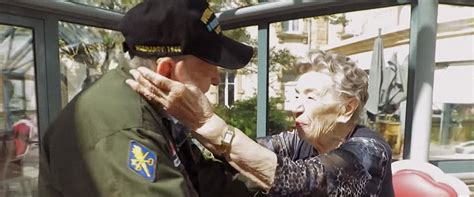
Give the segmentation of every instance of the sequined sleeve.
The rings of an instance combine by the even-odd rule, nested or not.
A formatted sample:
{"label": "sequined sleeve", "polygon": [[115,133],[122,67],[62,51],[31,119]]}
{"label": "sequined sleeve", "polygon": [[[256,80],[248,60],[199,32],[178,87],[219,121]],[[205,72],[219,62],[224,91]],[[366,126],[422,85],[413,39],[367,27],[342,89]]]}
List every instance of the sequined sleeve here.
{"label": "sequined sleeve", "polygon": [[282,132],[278,134],[259,138],[256,139],[257,143],[269,149],[278,155],[286,157],[290,157],[294,154],[296,146],[295,146],[300,140],[298,137],[296,132],[286,131],[287,132]]}
{"label": "sequined sleeve", "polygon": [[373,138],[361,137],[353,137],[338,148],[326,154],[316,156],[306,159],[302,159],[294,161],[287,157],[278,156],[278,164],[273,185],[269,193],[273,196],[285,196],[285,195],[298,196],[377,196],[381,189],[384,176],[390,165],[390,152],[386,148],[381,140]]}

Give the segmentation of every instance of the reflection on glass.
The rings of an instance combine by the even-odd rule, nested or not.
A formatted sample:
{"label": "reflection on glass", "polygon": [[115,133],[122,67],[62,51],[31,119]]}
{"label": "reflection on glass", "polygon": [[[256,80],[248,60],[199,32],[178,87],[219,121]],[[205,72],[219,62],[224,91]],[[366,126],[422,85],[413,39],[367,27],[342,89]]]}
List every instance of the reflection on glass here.
{"label": "reflection on glass", "polygon": [[403,141],[403,137],[400,133],[400,129],[401,125],[399,121],[395,120],[392,119],[392,120],[384,118],[385,119],[379,120],[378,119],[377,124],[376,127],[378,131],[379,131],[390,146],[392,150],[392,154],[397,156],[401,154]]}
{"label": "reflection on glass", "polygon": [[[119,0],[115,1],[105,0],[67,0],[70,2],[101,8],[107,10],[124,13],[126,12],[138,3],[143,2],[143,0]],[[208,0],[211,7],[216,13],[237,8],[250,6],[258,4],[259,2],[255,0]],[[270,1],[260,1],[260,3],[265,2],[272,2]]]}
{"label": "reflection on glass", "polygon": [[244,7],[250,6],[258,4],[258,1],[254,0],[208,0],[209,3],[211,7],[216,13],[218,12],[222,12],[228,10]]}
{"label": "reflection on glass", "polygon": [[[367,103],[366,108],[370,105],[373,110],[368,113],[364,112],[361,123],[383,134],[394,150],[395,156],[401,153],[403,138],[404,105],[406,98],[405,92],[406,88],[407,64],[410,25],[410,6],[399,6],[383,8],[313,17],[286,21],[282,21],[270,24],[270,87],[269,97],[274,98],[279,98],[284,109],[289,115],[295,107],[295,99],[294,90],[297,78],[300,73],[300,69],[307,60],[308,53],[315,50],[329,50],[344,54],[352,59],[361,68],[373,74],[377,73],[375,67],[384,75],[384,81],[377,86],[372,76],[369,82],[379,92],[369,93],[370,97],[377,98],[376,103]],[[380,64],[372,65],[372,61],[374,57],[383,58]],[[291,129],[292,119],[287,117],[290,126],[286,129]],[[373,46],[376,40],[380,41],[380,46]],[[373,57],[373,53],[378,55]]]}
{"label": "reflection on glass", "polygon": [[439,5],[437,24],[438,28],[436,45],[435,70],[433,89],[433,109],[431,138],[429,157],[432,160],[443,160],[474,159],[474,41],[474,26],[472,22],[474,19],[474,7],[446,5]]}
{"label": "reflection on glass", "polygon": [[32,30],[30,29],[0,24],[0,67],[1,71],[0,78],[0,164],[0,196],[37,196],[37,183],[39,159],[37,122],[35,79],[35,71],[33,49],[33,38]]}
{"label": "reflection on glass", "polygon": [[105,0],[67,0],[70,2],[101,8],[107,10],[124,13],[130,9],[135,5],[143,1],[144,0],[119,0],[115,1]]}
{"label": "reflection on glass", "polygon": [[60,45],[59,52],[60,57],[62,81],[61,82],[61,90],[63,97],[63,106],[82,90],[90,85],[98,79],[109,70],[115,68],[119,65],[125,64],[130,59],[122,51],[122,43],[124,39],[120,32],[110,30],[64,22],[59,22],[59,41]]}

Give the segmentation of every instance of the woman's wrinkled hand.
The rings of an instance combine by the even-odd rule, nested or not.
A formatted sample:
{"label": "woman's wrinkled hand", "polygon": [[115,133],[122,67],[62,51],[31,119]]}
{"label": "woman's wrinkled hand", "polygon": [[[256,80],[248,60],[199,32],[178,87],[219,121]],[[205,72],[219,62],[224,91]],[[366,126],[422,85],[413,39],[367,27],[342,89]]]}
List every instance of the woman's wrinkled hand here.
{"label": "woman's wrinkled hand", "polygon": [[169,79],[144,67],[139,67],[141,68],[129,70],[135,80],[129,79],[125,81],[131,88],[143,96],[146,100],[154,105],[163,107],[165,111],[179,120],[191,129],[194,130],[204,125],[213,115],[213,109],[206,96],[195,86],[183,83]]}

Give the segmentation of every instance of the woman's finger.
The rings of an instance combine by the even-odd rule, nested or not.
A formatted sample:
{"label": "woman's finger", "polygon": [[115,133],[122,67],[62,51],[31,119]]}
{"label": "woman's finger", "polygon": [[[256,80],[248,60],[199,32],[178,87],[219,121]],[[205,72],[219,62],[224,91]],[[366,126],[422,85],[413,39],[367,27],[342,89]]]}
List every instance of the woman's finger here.
{"label": "woman's finger", "polygon": [[146,89],[152,94],[154,94],[159,97],[166,98],[169,93],[170,92],[165,92],[162,90],[158,88],[148,80],[141,75],[138,79],[138,83]]}
{"label": "woman's finger", "polygon": [[139,83],[134,80],[130,79],[127,79],[125,82],[126,84],[134,90],[136,90],[134,91],[138,90]]}
{"label": "woman's finger", "polygon": [[[150,92],[150,93],[155,95],[158,97],[163,98],[167,98],[167,95],[160,90],[150,85],[150,84],[146,79],[140,78],[142,79],[138,78],[143,82],[138,82],[134,80],[130,79],[128,79],[125,81],[133,90],[137,91],[141,88],[143,88]],[[149,85],[144,85],[147,84]]]}
{"label": "woman's finger", "polygon": [[144,77],[140,72],[134,69],[133,69],[129,71],[131,73],[135,80],[136,81],[147,89],[149,89],[151,92],[152,93],[162,97],[164,97],[170,92],[164,92],[160,90],[150,81],[145,78]]}
{"label": "woman's finger", "polygon": [[137,69],[144,78],[148,80],[158,88],[168,93],[173,85],[173,81],[159,74],[154,72],[148,68],[144,67],[140,67]]}
{"label": "woman's finger", "polygon": [[135,69],[130,69],[129,72],[133,77],[135,80],[139,80],[138,79],[140,76],[142,74]]}
{"label": "woman's finger", "polygon": [[134,80],[129,79],[125,81],[131,88],[143,96],[145,96],[147,100],[152,102],[156,102],[157,99],[158,101],[158,96],[151,93],[148,89],[138,82]]}
{"label": "woman's finger", "polygon": [[[137,92],[150,102],[163,106],[166,109],[169,105],[169,103],[167,99],[166,100],[166,95],[158,89],[154,89],[155,92],[150,91],[147,87],[144,86],[140,83],[136,81],[131,79],[128,79],[124,82],[128,85],[135,91]],[[144,79],[143,79],[143,80],[147,81]]]}

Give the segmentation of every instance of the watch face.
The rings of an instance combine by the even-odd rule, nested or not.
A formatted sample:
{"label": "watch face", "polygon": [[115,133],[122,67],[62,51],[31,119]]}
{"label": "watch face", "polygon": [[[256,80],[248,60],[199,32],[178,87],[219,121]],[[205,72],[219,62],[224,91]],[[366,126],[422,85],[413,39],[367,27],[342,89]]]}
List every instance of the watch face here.
{"label": "watch face", "polygon": [[233,135],[232,132],[227,131],[224,136],[224,138],[225,139],[221,140],[227,143],[230,143],[232,139]]}

